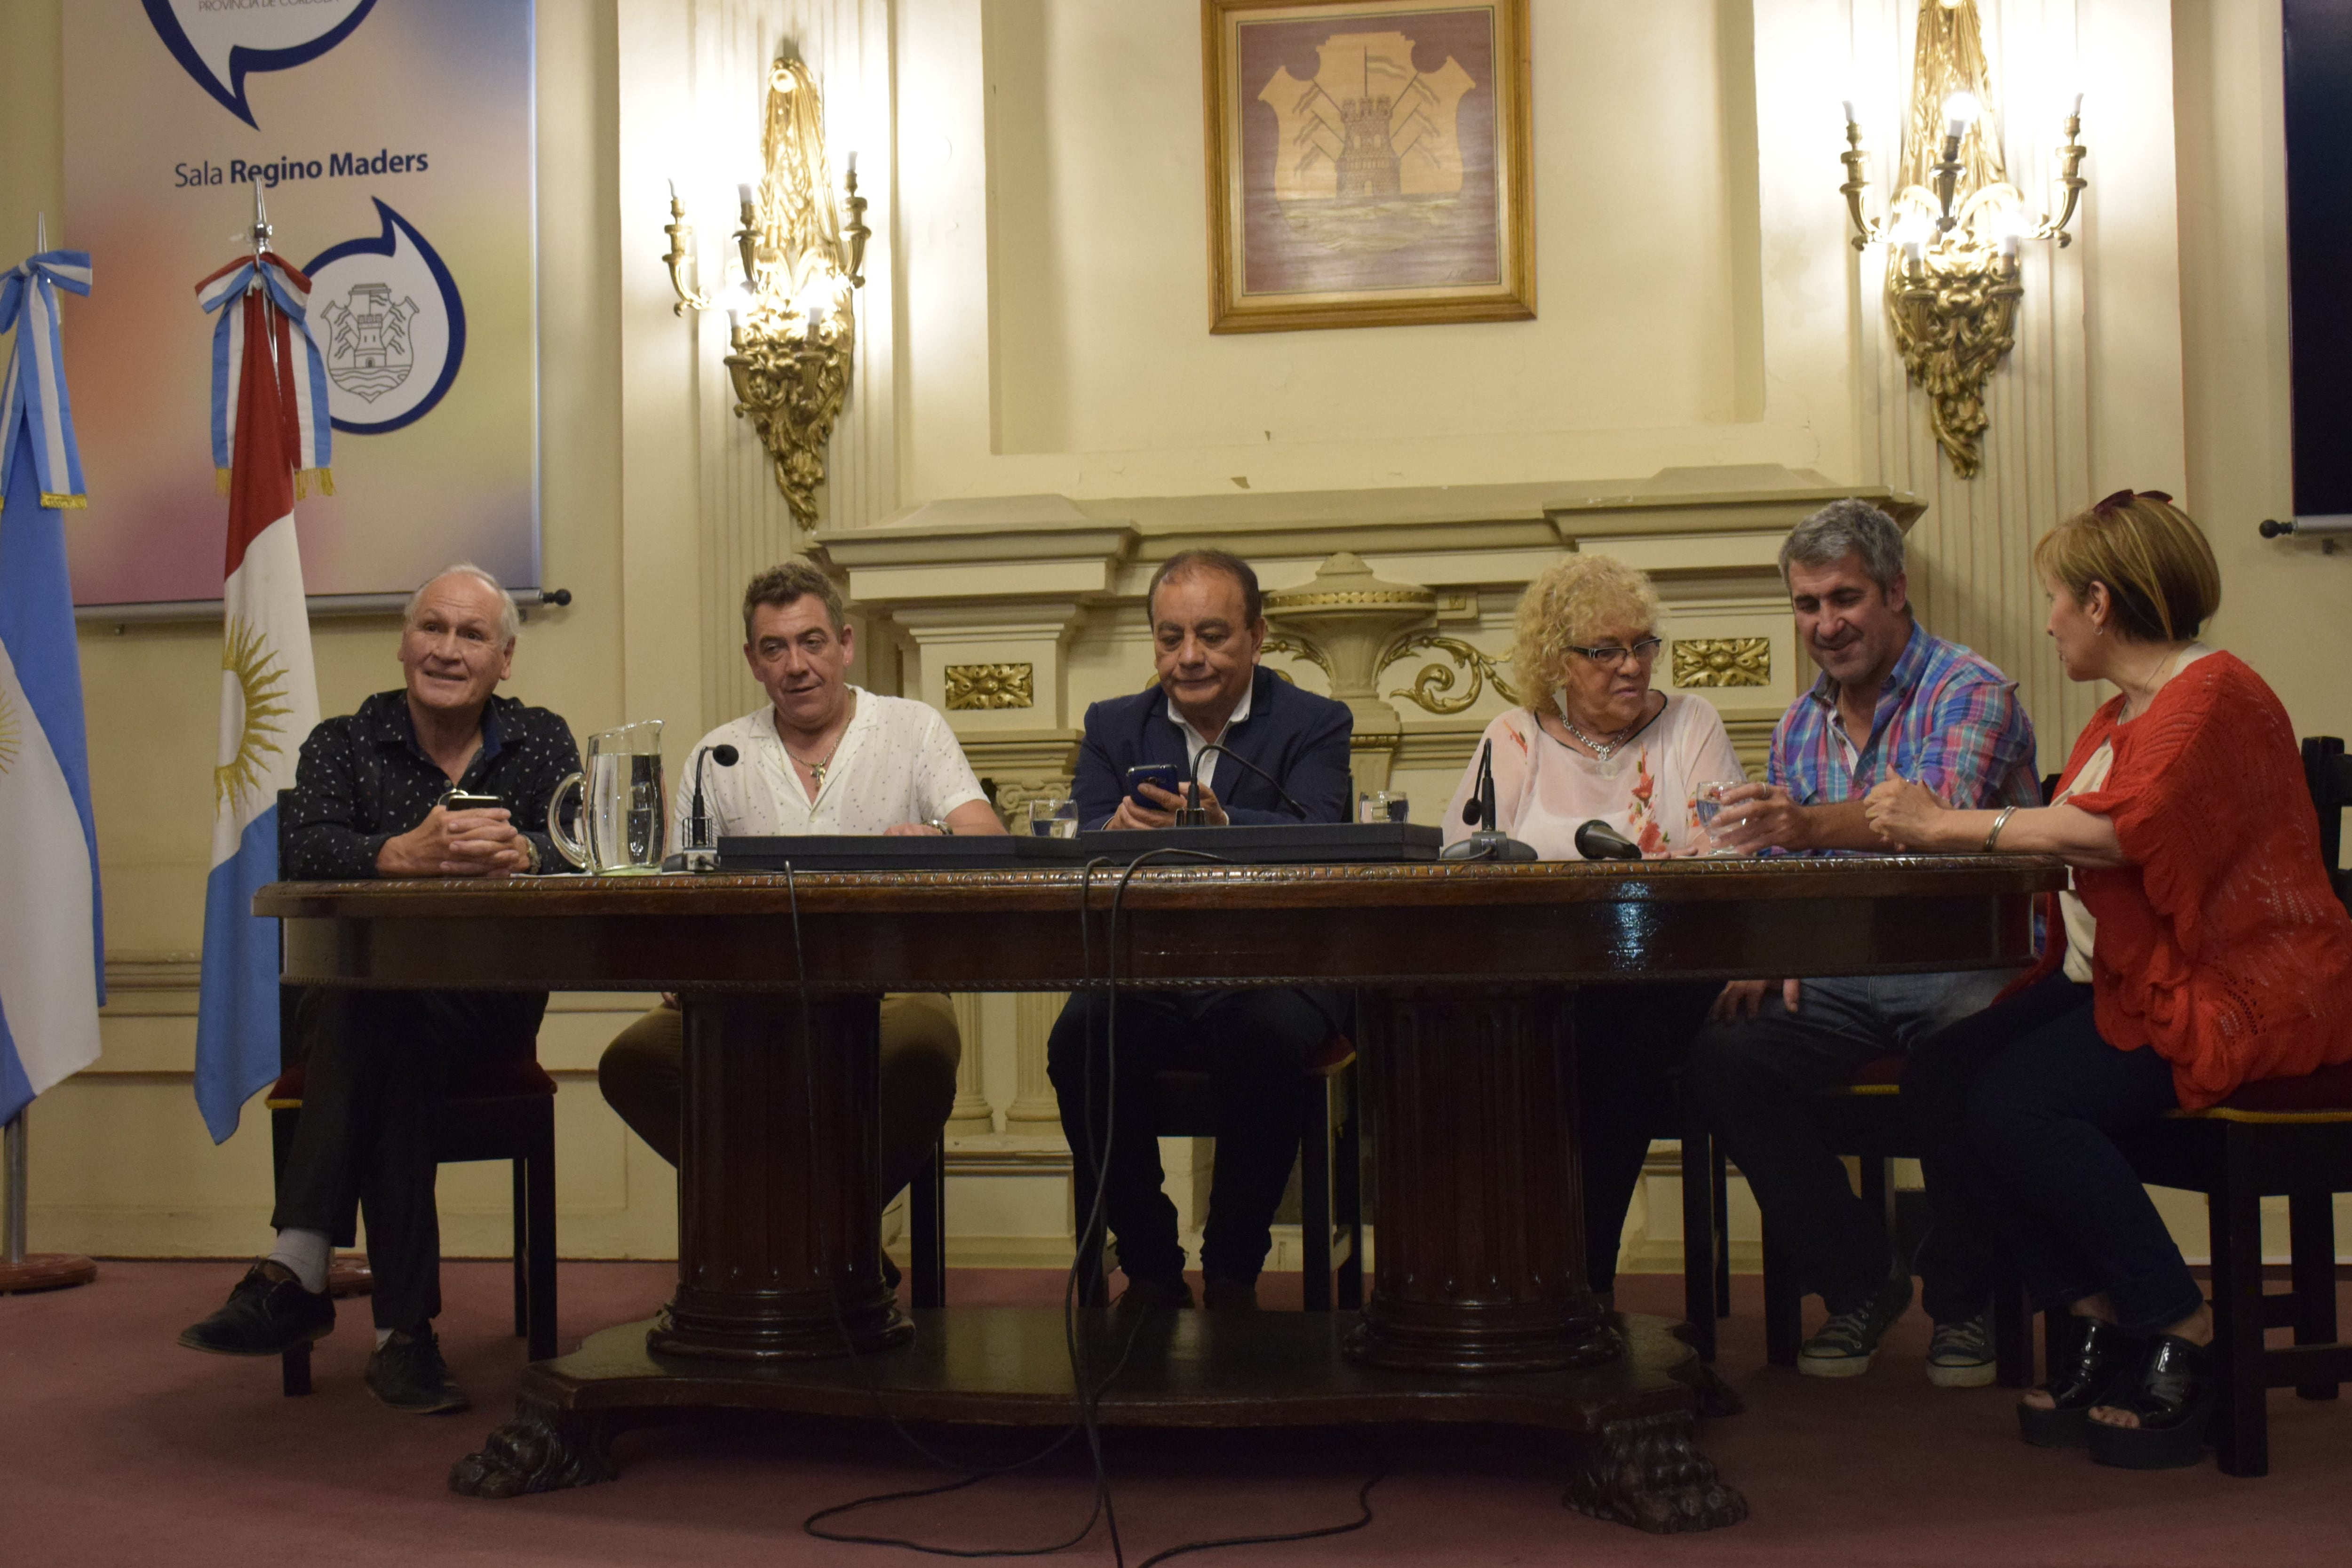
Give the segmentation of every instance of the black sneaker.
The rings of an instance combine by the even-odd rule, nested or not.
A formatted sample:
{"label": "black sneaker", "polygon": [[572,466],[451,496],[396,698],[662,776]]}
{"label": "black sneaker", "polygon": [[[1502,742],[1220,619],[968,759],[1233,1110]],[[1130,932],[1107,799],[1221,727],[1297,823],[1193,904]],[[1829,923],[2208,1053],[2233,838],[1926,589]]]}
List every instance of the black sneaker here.
{"label": "black sneaker", "polygon": [[1912,1282],[1907,1277],[1885,1280],[1865,1305],[1831,1317],[1814,1336],[1805,1342],[1799,1351],[1798,1370],[1805,1375],[1833,1378],[1859,1376],[1867,1371],[1884,1333],[1908,1308],[1912,1295]]}
{"label": "black sneaker", "polygon": [[433,1331],[427,1326],[396,1332],[372,1353],[364,1374],[367,1386],[387,1405],[404,1412],[421,1414],[457,1412],[468,1408],[470,1401],[451,1377]]}
{"label": "black sneaker", "polygon": [[1192,1309],[1194,1301],[1189,1284],[1180,1276],[1166,1279],[1148,1278],[1132,1279],[1114,1304],[1114,1311],[1123,1315],[1163,1310]]}
{"label": "black sneaker", "polygon": [[274,1356],[324,1337],[333,1328],[334,1306],[329,1294],[308,1292],[282,1266],[257,1261],[234,1289],[225,1305],[180,1334],[179,1344],[210,1353],[247,1356]]}
{"label": "black sneaker", "polygon": [[1994,1381],[1998,1367],[1989,1311],[1959,1321],[1935,1324],[1927,1360],[1927,1379],[1934,1386],[1969,1388],[1987,1386]]}

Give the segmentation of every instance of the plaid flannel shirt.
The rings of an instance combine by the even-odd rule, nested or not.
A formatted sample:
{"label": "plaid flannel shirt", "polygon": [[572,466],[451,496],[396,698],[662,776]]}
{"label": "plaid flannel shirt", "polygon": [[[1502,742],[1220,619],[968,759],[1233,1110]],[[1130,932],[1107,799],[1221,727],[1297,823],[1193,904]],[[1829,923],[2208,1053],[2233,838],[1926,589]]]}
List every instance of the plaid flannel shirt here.
{"label": "plaid flannel shirt", "polygon": [[1784,713],[1774,732],[1768,765],[1769,782],[1783,786],[1800,805],[1824,805],[1859,799],[1884,779],[1895,775],[1926,784],[1953,806],[1963,810],[2042,804],[2033,731],[2010,681],[1991,664],[1965,647],[1933,637],[1915,623],[1908,641],[1879,692],[1871,733],[1849,767],[1837,706],[1838,688],[1826,673]]}

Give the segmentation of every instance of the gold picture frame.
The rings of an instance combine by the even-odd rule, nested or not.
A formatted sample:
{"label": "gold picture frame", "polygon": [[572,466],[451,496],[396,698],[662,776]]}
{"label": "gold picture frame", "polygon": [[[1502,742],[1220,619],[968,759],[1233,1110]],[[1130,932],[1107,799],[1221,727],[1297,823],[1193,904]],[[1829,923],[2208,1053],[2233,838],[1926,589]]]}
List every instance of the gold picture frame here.
{"label": "gold picture frame", "polygon": [[1212,332],[1215,333],[1523,320],[1536,316],[1528,0],[1202,0]]}

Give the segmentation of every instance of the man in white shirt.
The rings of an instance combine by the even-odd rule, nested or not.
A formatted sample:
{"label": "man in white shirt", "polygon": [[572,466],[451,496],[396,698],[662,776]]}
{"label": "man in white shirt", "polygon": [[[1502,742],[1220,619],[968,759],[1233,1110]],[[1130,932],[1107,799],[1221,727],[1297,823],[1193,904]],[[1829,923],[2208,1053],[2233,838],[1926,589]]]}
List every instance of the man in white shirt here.
{"label": "man in white shirt", "polygon": [[[923,702],[870,693],[846,682],[855,640],[840,595],[829,578],[807,562],[793,559],[759,575],[747,588],[744,603],[745,658],[771,700],[766,707],[709,732],[701,748],[734,747],[737,762],[704,769],[704,795],[713,837],[832,834],[1000,834],[1004,832],[944,718]],[[945,996],[923,994],[885,997],[880,1028],[881,1173],[886,1202],[919,1172],[951,1107],[961,1051],[957,1024]],[[621,1118],[673,1166],[678,1161],[684,1023],[673,999],[667,998],[609,1045],[599,1065],[600,1089]],[[685,844],[696,780],[688,777],[676,795],[671,842]]]}

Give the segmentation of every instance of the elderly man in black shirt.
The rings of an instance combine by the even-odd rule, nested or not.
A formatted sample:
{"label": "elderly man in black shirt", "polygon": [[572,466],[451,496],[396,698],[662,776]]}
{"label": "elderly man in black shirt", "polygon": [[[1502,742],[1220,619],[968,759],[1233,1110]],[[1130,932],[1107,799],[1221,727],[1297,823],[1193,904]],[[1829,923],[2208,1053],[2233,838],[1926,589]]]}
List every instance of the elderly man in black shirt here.
{"label": "elderly man in black shirt", "polygon": [[[431,1324],[440,1310],[432,1126],[454,1062],[530,1055],[547,1001],[546,993],[371,992],[312,989],[298,999],[295,1028],[308,1053],[303,1110],[278,1189],[276,1248],[249,1270],[220,1310],[182,1333],[182,1344],[223,1354],[271,1355],[325,1335],[334,1321],[325,1276],[331,1246],[352,1244],[358,1209],[366,1214],[378,1343],[367,1367],[367,1384],[389,1405],[414,1413],[463,1409],[467,1400],[450,1378]],[[562,718],[492,693],[510,671],[520,617],[511,596],[485,571],[459,564],[426,583],[411,599],[399,650],[405,689],[370,696],[354,715],[323,721],[304,742],[292,798],[282,816],[283,876],[293,880],[407,877],[494,877],[563,868],[546,837],[517,824],[542,825],[555,786],[578,766],[577,746]],[[452,809],[443,802],[452,793],[497,798],[499,806]]]}

